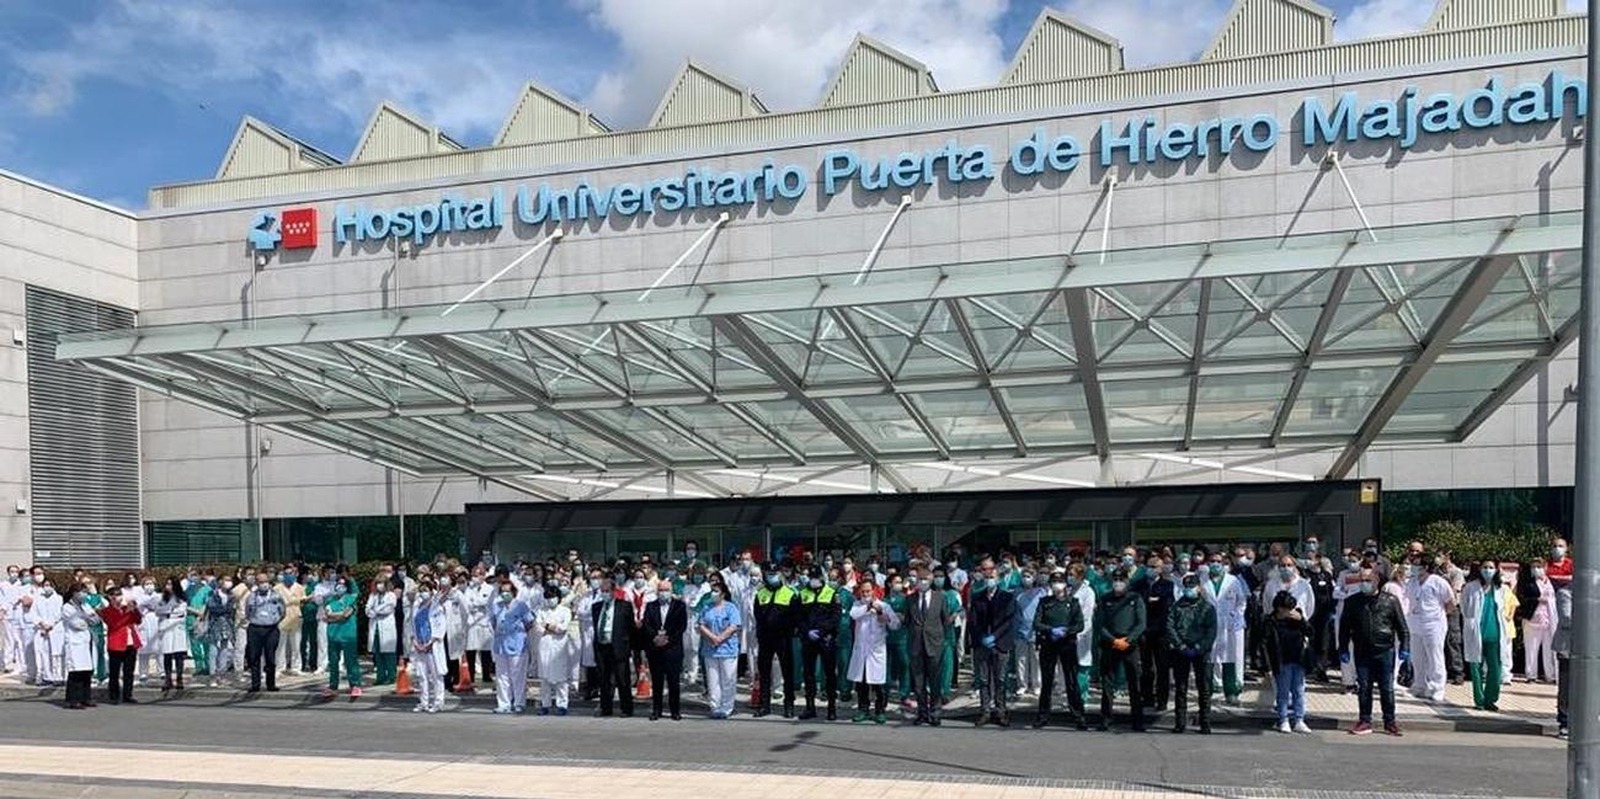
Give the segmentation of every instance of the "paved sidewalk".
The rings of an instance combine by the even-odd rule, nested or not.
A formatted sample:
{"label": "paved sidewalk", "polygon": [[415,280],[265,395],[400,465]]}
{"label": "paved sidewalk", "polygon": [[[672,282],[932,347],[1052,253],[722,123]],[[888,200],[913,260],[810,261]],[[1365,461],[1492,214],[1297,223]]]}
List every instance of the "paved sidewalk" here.
{"label": "paved sidewalk", "polygon": [[[1447,687],[1447,703],[1433,704],[1416,699],[1397,686],[1397,716],[1403,729],[1543,735],[1555,735],[1555,686],[1518,682],[1503,688],[1497,714],[1473,709],[1470,684]],[[143,701],[165,701],[202,706],[221,706],[244,703],[266,706],[314,706],[324,701],[317,695],[327,678],[307,675],[286,675],[279,678],[280,693],[247,694],[242,683],[224,680],[220,687],[210,687],[207,678],[188,678],[186,691],[162,694],[159,681],[136,687],[135,696]],[[1219,727],[1252,726],[1269,727],[1275,723],[1274,690],[1270,681],[1247,683],[1239,707],[1223,706],[1218,693],[1213,722]],[[1308,684],[1306,704],[1308,724],[1317,729],[1348,728],[1356,719],[1357,699],[1334,685]],[[33,699],[59,700],[63,689],[30,687],[14,676],[0,676],[0,700]],[[488,710],[494,708],[493,688],[480,683],[474,693],[452,695],[445,708]],[[392,686],[365,688],[361,702],[388,708],[408,708],[416,702],[413,696],[395,696]],[[945,716],[956,721],[973,719],[976,714],[976,701],[963,690],[946,705]],[[1038,699],[1023,696],[1011,704],[1013,723],[1020,726],[1032,720]],[[700,686],[685,686],[682,699],[686,713],[703,714],[707,709]],[[596,707],[573,692],[572,713],[588,714]],[[741,683],[738,708],[741,713],[747,708],[748,686]],[[1099,692],[1092,688],[1088,709],[1092,716],[1098,712]],[[1152,724],[1171,724],[1171,710],[1155,719]],[[530,707],[537,703],[537,683],[528,690]],[[1128,711],[1120,695],[1114,709],[1120,716]],[[648,699],[635,699],[647,703],[636,711],[642,715],[648,713]],[[1053,703],[1058,713],[1065,709],[1065,700]],[[342,690],[337,702],[349,701]],[[842,716],[850,714],[841,702]],[[1197,700],[1191,695],[1191,713]],[[784,721],[776,713],[772,721]]]}

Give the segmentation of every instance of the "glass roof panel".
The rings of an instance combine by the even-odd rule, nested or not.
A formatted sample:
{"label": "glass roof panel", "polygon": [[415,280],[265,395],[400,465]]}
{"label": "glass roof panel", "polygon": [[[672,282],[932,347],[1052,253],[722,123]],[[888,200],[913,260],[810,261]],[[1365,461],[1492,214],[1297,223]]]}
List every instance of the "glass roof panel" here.
{"label": "glass roof panel", "polygon": [[1104,380],[1101,384],[1104,395],[1109,436],[1113,444],[1166,440],[1181,440],[1184,431],[1189,382],[1187,378],[1177,379]]}
{"label": "glass roof panel", "polygon": [[1288,376],[1279,369],[1270,373],[1202,375],[1199,380],[1194,413],[1193,435],[1195,439],[1229,438],[1243,436],[1263,436],[1272,429],[1273,422],[1288,389]]}
{"label": "glass roof panel", "polygon": [[850,397],[846,400],[834,399],[824,400],[833,411],[877,449],[888,452],[929,451],[932,447],[927,437],[893,396],[883,395]]}
{"label": "glass roof panel", "polygon": [[850,454],[851,450],[846,444],[834,435],[796,400],[779,400],[754,403],[744,403],[745,407],[757,410],[761,416],[787,435],[809,457],[836,457]]}
{"label": "glass roof panel", "polygon": [[1382,431],[1382,435],[1387,436],[1451,431],[1462,423],[1468,414],[1490,395],[1520,364],[1521,360],[1479,361],[1462,363],[1435,363],[1418,383]]}
{"label": "glass roof panel", "polygon": [[1375,403],[1392,381],[1399,367],[1324,367],[1314,364],[1306,378],[1297,402],[1286,423],[1284,437],[1305,436],[1353,435]]}
{"label": "glass roof panel", "polygon": [[926,392],[916,395],[913,399],[952,450],[999,448],[1013,446],[1014,442],[988,390],[958,390],[954,391]]}
{"label": "glass roof panel", "polygon": [[1002,392],[1028,446],[1091,446],[1094,442],[1093,430],[1089,420],[1087,404],[1080,386],[1064,377],[1059,384],[1014,387],[1004,388]]}

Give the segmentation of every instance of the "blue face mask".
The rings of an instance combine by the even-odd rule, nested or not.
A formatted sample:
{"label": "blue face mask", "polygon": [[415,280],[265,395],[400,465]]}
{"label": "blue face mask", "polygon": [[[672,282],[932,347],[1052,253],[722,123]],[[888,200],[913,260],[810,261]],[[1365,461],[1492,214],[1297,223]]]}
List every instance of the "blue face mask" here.
{"label": "blue face mask", "polygon": [[1224,573],[1225,565],[1218,563],[1213,563],[1209,565],[1209,574],[1213,577],[1221,577]]}
{"label": "blue face mask", "polygon": [[281,575],[281,581],[283,585],[289,586],[294,584],[296,580],[295,575]]}
{"label": "blue face mask", "polygon": [[1190,587],[1186,587],[1182,589],[1182,596],[1187,599],[1193,599],[1197,597],[1199,593],[1198,588]]}

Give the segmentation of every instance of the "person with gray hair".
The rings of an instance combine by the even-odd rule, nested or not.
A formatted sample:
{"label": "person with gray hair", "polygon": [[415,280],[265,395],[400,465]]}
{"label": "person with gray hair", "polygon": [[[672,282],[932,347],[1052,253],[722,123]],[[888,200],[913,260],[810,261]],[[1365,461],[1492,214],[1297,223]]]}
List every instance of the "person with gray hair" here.
{"label": "person with gray hair", "polygon": [[1555,595],[1556,627],[1551,645],[1558,661],[1557,674],[1557,714],[1558,736],[1564,739],[1569,736],[1570,666],[1569,660],[1571,655],[1573,630],[1573,600],[1571,580],[1556,584]]}

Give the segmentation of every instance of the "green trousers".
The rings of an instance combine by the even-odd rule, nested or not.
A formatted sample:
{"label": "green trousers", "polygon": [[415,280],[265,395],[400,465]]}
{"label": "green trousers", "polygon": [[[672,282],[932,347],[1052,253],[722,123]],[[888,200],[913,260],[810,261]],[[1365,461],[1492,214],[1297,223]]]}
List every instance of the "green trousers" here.
{"label": "green trousers", "polygon": [[947,629],[945,638],[944,651],[939,678],[940,696],[950,697],[958,659],[957,646],[958,635],[954,629]]}
{"label": "green trousers", "polygon": [[208,642],[195,632],[195,617],[189,616],[186,620],[186,627],[189,638],[193,672],[196,676],[209,675],[210,671],[210,647]]}
{"label": "green trousers", "polygon": [[96,662],[94,677],[95,682],[104,681],[107,677],[107,665],[106,634],[104,625],[94,625],[93,649]]}
{"label": "green trousers", "polygon": [[[359,687],[362,683],[360,667],[357,651],[357,642],[353,639],[345,640],[328,640],[328,689],[333,690],[339,689],[340,667],[342,659],[347,673],[347,682],[352,687]],[[393,662],[394,654],[386,656]]]}
{"label": "green trousers", "polygon": [[887,648],[888,683],[886,688],[895,692],[897,696],[902,698],[912,696],[909,666],[909,651],[908,640],[903,637],[889,640]]}
{"label": "green trousers", "polygon": [[[373,654],[374,668],[374,685],[389,685],[394,683],[398,675],[397,665],[398,657],[393,651]],[[330,659],[330,675],[337,670]],[[334,650],[335,646],[330,640],[330,652]],[[351,662],[355,661],[352,643],[352,649]]]}
{"label": "green trousers", "polygon": [[1467,663],[1473,690],[1474,706],[1479,709],[1484,709],[1486,705],[1498,703],[1502,680],[1501,648],[1498,641],[1483,641],[1482,646],[1482,663]]}
{"label": "green trousers", "polygon": [[1224,697],[1230,700],[1236,699],[1242,694],[1242,683],[1240,675],[1241,664],[1225,663],[1222,666],[1222,677]]}

